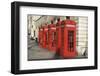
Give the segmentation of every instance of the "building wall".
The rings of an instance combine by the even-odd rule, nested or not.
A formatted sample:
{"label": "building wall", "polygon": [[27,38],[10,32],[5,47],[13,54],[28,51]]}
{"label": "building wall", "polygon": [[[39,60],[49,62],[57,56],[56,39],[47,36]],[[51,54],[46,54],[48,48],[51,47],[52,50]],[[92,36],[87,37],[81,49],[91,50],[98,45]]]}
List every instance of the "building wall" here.
{"label": "building wall", "polygon": [[28,15],[27,19],[28,17],[28,33],[29,33],[31,38],[34,39],[38,37],[38,26],[36,20],[40,18],[40,16],[38,16]]}
{"label": "building wall", "polygon": [[86,17],[80,17],[78,18],[77,31],[77,50],[79,55],[83,55],[87,49],[88,41],[88,18]]}

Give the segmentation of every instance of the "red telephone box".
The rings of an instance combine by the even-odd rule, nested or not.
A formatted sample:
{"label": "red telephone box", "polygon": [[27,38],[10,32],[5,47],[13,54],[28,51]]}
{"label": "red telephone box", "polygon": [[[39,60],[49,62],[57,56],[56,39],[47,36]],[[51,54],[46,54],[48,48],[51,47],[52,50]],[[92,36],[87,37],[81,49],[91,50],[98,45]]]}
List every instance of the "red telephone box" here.
{"label": "red telephone box", "polygon": [[43,41],[43,48],[48,48],[48,25],[46,23],[45,26],[43,28],[43,37],[42,35]]}
{"label": "red telephone box", "polygon": [[48,41],[49,45],[48,43],[48,49],[54,51],[56,51],[56,25],[52,23],[54,22],[52,20],[50,25],[48,25]]}
{"label": "red telephone box", "polygon": [[[69,19],[62,21],[61,26],[61,36],[62,34],[61,38],[62,42],[61,40],[62,44],[61,42],[62,45],[60,53],[63,58],[72,58],[76,56],[76,22],[73,21]],[[69,18],[69,17],[68,16],[68,18]]]}
{"label": "red telephone box", "polygon": [[43,29],[42,25],[39,29],[39,46],[42,47],[43,47]]}
{"label": "red telephone box", "polygon": [[59,56],[61,49],[61,23],[60,18],[57,19],[56,28],[56,36],[57,36],[56,40],[57,38],[56,43],[56,48],[57,46],[56,51]]}

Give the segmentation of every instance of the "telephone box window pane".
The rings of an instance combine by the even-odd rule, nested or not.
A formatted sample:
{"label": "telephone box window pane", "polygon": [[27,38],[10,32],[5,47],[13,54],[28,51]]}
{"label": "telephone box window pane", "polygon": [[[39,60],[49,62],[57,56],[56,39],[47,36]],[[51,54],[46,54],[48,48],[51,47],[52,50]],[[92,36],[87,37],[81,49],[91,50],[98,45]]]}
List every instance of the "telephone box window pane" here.
{"label": "telephone box window pane", "polygon": [[61,41],[62,45],[62,51],[64,47],[64,28],[62,26],[62,30],[60,31],[62,31],[62,35],[61,37],[62,43]]}
{"label": "telephone box window pane", "polygon": [[48,44],[48,33],[46,33],[46,44]]}
{"label": "telephone box window pane", "polygon": [[72,52],[73,50],[74,52],[74,31],[68,31],[68,51]]}
{"label": "telephone box window pane", "polygon": [[53,48],[56,44],[55,45],[56,41],[56,32],[53,32],[53,37],[52,44]]}

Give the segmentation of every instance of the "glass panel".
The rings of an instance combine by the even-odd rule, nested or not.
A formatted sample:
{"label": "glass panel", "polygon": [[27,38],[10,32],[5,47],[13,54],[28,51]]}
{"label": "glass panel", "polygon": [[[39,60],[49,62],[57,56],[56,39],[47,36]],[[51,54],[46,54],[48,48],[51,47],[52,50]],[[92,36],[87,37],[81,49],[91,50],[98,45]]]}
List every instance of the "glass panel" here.
{"label": "glass panel", "polygon": [[68,31],[68,51],[72,52],[74,49],[74,31]]}
{"label": "glass panel", "polygon": [[53,48],[56,44],[56,32],[53,32],[53,35],[52,44]]}

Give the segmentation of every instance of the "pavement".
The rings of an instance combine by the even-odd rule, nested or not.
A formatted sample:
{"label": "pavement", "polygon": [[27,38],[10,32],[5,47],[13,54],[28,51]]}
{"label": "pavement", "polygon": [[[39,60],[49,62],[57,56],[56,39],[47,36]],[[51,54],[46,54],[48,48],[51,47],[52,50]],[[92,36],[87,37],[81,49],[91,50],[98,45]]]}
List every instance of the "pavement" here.
{"label": "pavement", "polygon": [[34,40],[32,40],[32,39],[28,37],[28,60],[35,60],[48,59],[54,59],[55,57],[55,51],[50,51],[47,49],[46,49],[39,47],[38,43]]}

